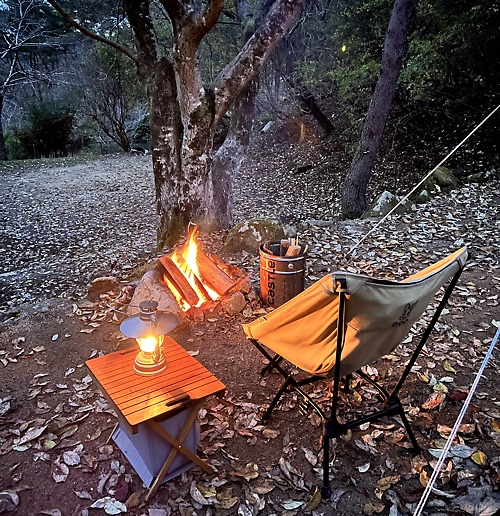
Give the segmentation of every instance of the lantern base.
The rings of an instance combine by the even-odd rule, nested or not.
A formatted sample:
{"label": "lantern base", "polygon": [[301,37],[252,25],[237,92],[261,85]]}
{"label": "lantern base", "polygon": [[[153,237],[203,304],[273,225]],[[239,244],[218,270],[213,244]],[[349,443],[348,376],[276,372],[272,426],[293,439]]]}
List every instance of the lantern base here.
{"label": "lantern base", "polygon": [[138,374],[147,376],[161,373],[167,369],[168,365],[164,355],[161,355],[160,359],[156,362],[151,354],[140,351],[136,357],[134,363],[134,371]]}

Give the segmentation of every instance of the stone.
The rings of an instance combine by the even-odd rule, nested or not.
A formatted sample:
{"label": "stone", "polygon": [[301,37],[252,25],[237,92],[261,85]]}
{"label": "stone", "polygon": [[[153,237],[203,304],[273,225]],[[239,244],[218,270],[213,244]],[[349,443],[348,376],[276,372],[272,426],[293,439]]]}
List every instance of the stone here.
{"label": "stone", "polygon": [[121,289],[121,285],[117,278],[110,276],[105,277],[100,277],[93,280],[89,288],[87,296],[89,300],[95,300],[99,299],[100,295],[106,293],[110,291],[118,291]]}
{"label": "stone", "polygon": [[[390,192],[385,191],[377,197],[371,205],[364,213],[362,216],[363,219],[375,217],[376,218],[385,216],[395,207],[402,198],[401,196],[396,196]],[[402,214],[414,208],[413,203],[407,200],[397,208],[394,213],[397,214]]]}
{"label": "stone", "polygon": [[222,299],[222,306],[224,311],[229,315],[236,315],[242,311],[245,307],[247,303],[245,297],[241,292],[237,291],[238,292],[231,293],[226,297]]}
{"label": "stone", "polygon": [[221,254],[226,255],[234,254],[239,252],[244,251],[257,255],[261,244],[266,241],[271,240],[279,240],[285,237],[285,233],[281,221],[274,219],[250,219],[239,224],[231,229],[225,242],[220,251]]}
{"label": "stone", "polygon": [[459,182],[455,175],[446,167],[440,165],[431,177],[440,188],[455,188],[459,186]]}
{"label": "stone", "polygon": [[179,319],[184,318],[184,314],[179,306],[175,297],[168,287],[162,281],[162,274],[156,267],[144,274],[137,286],[131,301],[127,309],[127,313],[131,315],[140,312],[139,305],[142,301],[149,300],[155,300],[158,304],[158,310],[173,313],[179,317]]}
{"label": "stone", "polygon": [[435,172],[422,184],[420,188],[410,199],[414,202],[420,204],[427,202],[433,195],[442,189],[446,190],[453,189],[459,186],[459,181],[453,173],[447,168],[443,166],[437,168]]}

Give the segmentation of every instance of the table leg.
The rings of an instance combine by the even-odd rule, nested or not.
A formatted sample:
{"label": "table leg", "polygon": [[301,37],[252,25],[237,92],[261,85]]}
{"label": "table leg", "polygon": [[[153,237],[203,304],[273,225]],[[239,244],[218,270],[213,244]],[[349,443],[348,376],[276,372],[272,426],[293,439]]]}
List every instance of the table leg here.
{"label": "table leg", "polygon": [[199,410],[203,407],[204,398],[196,402],[192,407],[192,411],[188,417],[177,438],[170,435],[163,427],[153,420],[145,422],[165,440],[172,446],[171,450],[167,458],[150,488],[146,497],[146,501],[149,501],[156,491],[178,452],[183,454],[207,473],[212,474],[213,470],[206,462],[188,449],[182,445],[198,415]]}

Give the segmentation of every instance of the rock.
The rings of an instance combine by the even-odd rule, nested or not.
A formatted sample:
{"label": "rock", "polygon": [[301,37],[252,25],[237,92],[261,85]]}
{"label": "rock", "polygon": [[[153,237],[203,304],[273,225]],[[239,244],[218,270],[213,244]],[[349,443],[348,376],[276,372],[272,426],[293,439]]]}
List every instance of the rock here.
{"label": "rock", "polygon": [[105,277],[100,277],[93,280],[89,288],[87,296],[89,300],[98,300],[100,295],[110,291],[117,291],[121,290],[121,285],[117,278],[110,276]]}
{"label": "rock", "polygon": [[459,186],[459,182],[455,175],[447,168],[443,166],[441,166],[433,173],[430,179],[434,179],[435,183],[442,188],[455,188]]}
{"label": "rock", "polygon": [[279,240],[285,236],[284,230],[281,221],[273,219],[251,219],[251,220],[243,222],[231,229],[225,242],[220,251],[221,254],[225,255],[234,254],[241,251],[245,251],[257,255],[259,251],[259,246],[264,242],[268,240]]}
{"label": "rock", "polygon": [[302,165],[296,165],[292,172],[292,174],[296,175],[299,174],[303,173],[313,168],[314,165],[310,164],[306,164]]}
{"label": "rock", "polygon": [[268,121],[265,125],[261,130],[262,133],[266,133],[270,131],[270,130],[274,124],[274,122],[272,121]]}
{"label": "rock", "polygon": [[[363,219],[374,217],[380,217],[384,216],[394,208],[403,197],[393,195],[391,192],[385,191],[378,196],[362,216]],[[402,214],[414,208],[413,203],[407,200],[395,210],[395,214]]]}
{"label": "rock", "polygon": [[431,197],[429,193],[426,189],[424,189],[416,196],[411,199],[417,204],[423,204],[427,203],[430,199]]}
{"label": "rock", "polygon": [[205,314],[202,308],[200,307],[193,306],[188,309],[186,313],[189,318],[190,319],[194,321],[194,322],[201,323],[205,320]]}
{"label": "rock", "polygon": [[462,179],[462,182],[466,184],[473,184],[471,183],[483,184],[495,178],[496,174],[494,170],[489,170],[491,171],[480,172],[473,174],[467,176]]}
{"label": "rock", "polygon": [[228,295],[227,297],[222,299],[222,303],[223,309],[227,314],[231,315],[235,315],[239,313],[244,309],[246,305],[246,301],[245,297],[241,292],[237,291]]}
{"label": "rock", "polygon": [[459,186],[459,181],[453,173],[447,168],[442,166],[437,168],[435,172],[422,184],[420,189],[411,198],[412,201],[419,204],[424,204],[437,192],[441,191],[441,189],[452,189]]}
{"label": "rock", "polygon": [[161,272],[156,268],[145,273],[137,286],[127,311],[131,315],[139,312],[139,305],[142,301],[154,299],[158,304],[158,310],[173,313],[178,316],[181,321],[184,317],[183,313],[170,289],[165,284],[161,282],[162,278]]}

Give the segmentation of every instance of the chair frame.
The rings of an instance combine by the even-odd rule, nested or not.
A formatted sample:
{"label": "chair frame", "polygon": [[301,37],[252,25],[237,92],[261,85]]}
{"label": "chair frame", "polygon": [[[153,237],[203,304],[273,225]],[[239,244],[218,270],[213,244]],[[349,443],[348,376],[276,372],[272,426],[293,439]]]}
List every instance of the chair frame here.
{"label": "chair frame", "polygon": [[[338,418],[338,402],[341,378],[340,371],[345,335],[345,304],[347,292],[347,284],[345,278],[335,278],[337,292],[339,296],[339,307],[337,325],[337,341],[336,356],[333,378],[333,388],[330,415],[326,415],[324,411],[301,387],[322,380],[326,380],[325,376],[313,375],[307,378],[296,380],[281,364],[283,358],[280,354],[271,355],[263,345],[255,339],[249,338],[250,342],[269,360],[269,364],[261,371],[262,376],[275,369],[284,377],[284,381],[264,414],[263,419],[267,421],[284,392],[297,392],[301,397],[299,408],[301,412],[305,412],[308,408],[312,408],[322,419],[323,423],[322,443],[323,453],[323,481],[321,493],[323,499],[331,497],[331,491],[329,477],[329,441],[347,433],[351,429],[372,421],[388,416],[399,415],[416,454],[420,452],[420,447],[411,428],[398,395],[445,306],[464,269],[459,268],[450,281],[429,323],[422,334],[420,340],[394,388],[390,392],[376,382],[361,370],[354,372],[359,376],[370,383],[378,392],[384,404],[382,408],[370,414],[342,424]],[[351,375],[347,375],[347,386]]]}

